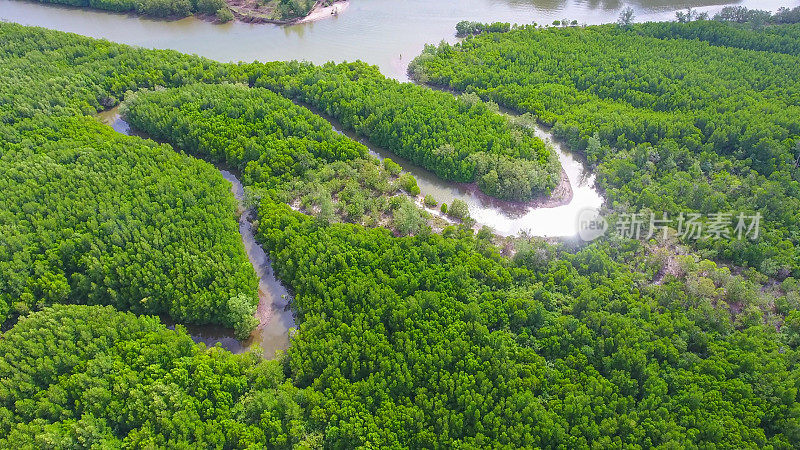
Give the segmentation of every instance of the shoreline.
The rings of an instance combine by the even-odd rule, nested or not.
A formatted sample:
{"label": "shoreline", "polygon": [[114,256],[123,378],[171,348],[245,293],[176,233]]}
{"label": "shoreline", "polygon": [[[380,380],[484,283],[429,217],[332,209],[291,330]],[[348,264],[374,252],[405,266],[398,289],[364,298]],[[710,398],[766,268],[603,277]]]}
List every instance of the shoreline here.
{"label": "shoreline", "polygon": [[312,9],[306,16],[294,22],[298,24],[304,23],[308,23],[326,19],[332,17],[336,17],[350,6],[350,0],[343,0],[341,1],[335,1],[331,6],[322,6],[322,2],[318,1],[316,5]]}
{"label": "shoreline", "polygon": [[201,12],[196,12],[185,16],[177,15],[158,16],[139,13],[135,10],[120,11],[89,6],[80,6],[61,3],[55,3],[33,0],[13,0],[25,3],[31,3],[47,7],[84,11],[124,16],[158,22],[175,22],[191,18],[204,22],[219,25],[224,25],[236,22],[256,24],[268,24],[282,26],[315,22],[332,16],[336,16],[350,6],[350,0],[335,0],[331,6],[322,6],[322,0],[318,0],[306,16],[287,19],[275,19],[259,15],[251,14],[248,9],[229,0],[224,1],[227,7],[234,17],[232,21],[222,22],[213,14]]}
{"label": "shoreline", "polygon": [[[350,6],[350,0],[334,0],[333,4],[329,6],[323,6],[323,0],[318,0],[306,16],[289,19],[275,19],[263,16],[251,14],[248,9],[235,4],[231,4],[231,0],[226,0],[226,4],[234,16],[235,20],[242,23],[283,25],[293,25],[313,22],[336,16]],[[210,22],[220,24],[214,17]],[[202,16],[194,15],[201,20],[205,20]]]}

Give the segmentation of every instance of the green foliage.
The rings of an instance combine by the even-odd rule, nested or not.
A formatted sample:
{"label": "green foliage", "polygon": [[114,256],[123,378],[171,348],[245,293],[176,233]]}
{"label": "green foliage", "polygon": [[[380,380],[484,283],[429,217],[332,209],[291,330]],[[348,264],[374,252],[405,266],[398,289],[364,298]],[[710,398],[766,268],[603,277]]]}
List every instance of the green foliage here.
{"label": "green foliage", "polygon": [[[88,7],[92,8],[117,12],[126,12],[135,11],[144,3],[139,0],[89,0],[88,3],[84,2],[72,5],[75,6]],[[60,1],[53,1],[53,3],[60,3]]]}
{"label": "green foliage", "polygon": [[661,39],[695,39],[706,42],[715,46],[782,53],[793,55],[800,53],[800,25],[795,25],[768,27],[757,30],[748,27],[722,22],[716,20],[684,23],[672,22],[654,22],[637,25],[637,32],[643,35],[655,37]]}
{"label": "green foliage", "polygon": [[369,158],[325,164],[320,170],[308,172],[304,178],[293,181],[287,185],[284,199],[287,203],[296,204],[299,200],[299,209],[317,216],[323,221],[330,222],[339,220],[375,226],[382,222],[382,214],[390,213],[387,197],[393,195],[402,195],[391,174],[382,169],[377,160]]}
{"label": "green foliage", "polygon": [[[228,184],[210,164],[175,153],[171,148],[137,138],[121,136],[89,117],[25,119],[16,127],[4,127],[0,144],[0,179],[3,238],[0,254],[0,272],[4,281],[0,290],[0,322],[4,323],[18,313],[56,303],[108,304],[141,313],[168,314],[175,320],[193,323],[219,323],[231,327],[243,320],[235,315],[252,316],[255,310],[257,282],[238,235],[234,201]],[[226,307],[229,298],[242,294],[249,300],[249,308],[240,308],[232,317]],[[11,304],[18,310],[9,312]]]}
{"label": "green foliage", "polygon": [[416,196],[420,194],[420,189],[417,184],[417,182],[413,175],[409,173],[402,173],[398,179],[398,183],[402,190],[403,190],[412,196]]}
{"label": "green foliage", "polygon": [[388,158],[384,158],[383,161],[383,165],[384,167],[390,174],[395,176],[400,174],[401,170],[402,170],[401,166],[396,163],[390,159]]}
{"label": "green foliage", "polygon": [[[213,296],[216,317],[243,321],[251,272],[239,245],[228,187],[212,167],[151,141],[120,136],[82,115],[116,103],[124,95],[137,124],[193,153],[226,162],[248,173],[249,192],[259,188],[258,239],[269,252],[275,272],[293,292],[299,328],[284,359],[272,362],[194,344],[181,328],[167,330],[154,319],[98,306],[53,306],[22,318],[0,338],[0,447],[368,448],[622,448],[797,448],[800,444],[798,345],[798,282],[792,277],[771,288],[782,291],[773,304],[757,284],[766,280],[750,269],[740,276],[707,260],[679,257],[672,273],[662,274],[668,258],[655,257],[639,243],[612,240],[573,250],[539,241],[522,244],[513,260],[501,257],[489,231],[449,227],[439,236],[420,224],[406,196],[394,195],[387,201],[397,227],[413,236],[327,220],[334,191],[352,216],[368,209],[366,190],[385,192],[400,181],[391,164],[365,159],[361,146],[336,137],[328,124],[264,89],[241,86],[179,86],[231,82],[257,83],[259,76],[296,65],[225,65],[170,52],[139,50],[64,34],[0,23],[0,183],[0,224],[5,238],[0,245],[3,281],[11,280],[4,302],[25,314],[44,298],[89,304],[119,285],[125,299],[184,280],[189,303],[156,292],[151,301],[193,308]],[[558,134],[591,147],[613,201],[624,202],[666,180],[670,169],[681,180],[701,180],[713,171],[716,185],[745,190],[765,181],[730,157],[700,130],[682,129],[699,109],[711,115],[712,95],[721,100],[720,89],[703,94],[714,78],[692,66],[681,77],[700,84],[683,97],[652,57],[642,61],[663,93],[636,94],[645,74],[608,80],[587,68],[563,74],[584,58],[586,68],[598,57],[594,44],[622,39],[617,28],[542,32],[576,34],[566,45],[555,38],[542,47],[562,57],[556,61],[541,54],[546,91],[564,95],[526,97],[531,85],[510,67],[501,86],[476,88],[480,94],[526,105],[552,101]],[[790,111],[742,109],[765,137],[794,126],[791,106],[774,99],[781,93],[795,95],[786,55],[770,55],[771,66],[751,50],[721,55],[732,64],[725,81],[746,107],[754,94],[736,83],[740,52],[776,78],[762,106],[780,106]],[[417,131],[402,113],[433,108],[426,94],[411,95],[409,105],[369,124],[387,134],[422,137],[447,133],[433,128]],[[280,200],[288,192],[320,199],[317,218],[294,211]],[[320,77],[309,85],[323,93],[347,64],[318,70],[300,65]],[[778,178],[789,194],[764,198],[776,212],[792,206],[792,178]],[[666,107],[648,114],[666,129],[638,122],[646,99]],[[366,118],[378,103],[341,101],[330,108],[354,108]],[[642,53],[659,41],[626,31]],[[376,91],[346,83],[352,98],[373,97]],[[627,93],[644,103],[627,107],[611,95]],[[732,132],[732,155],[752,151]],[[508,42],[504,53],[525,62],[517,42]],[[431,143],[427,148],[457,149],[456,140]],[[591,94],[563,86],[575,76]],[[639,126],[657,142],[648,147],[635,132]],[[468,215],[466,205],[455,201],[450,208],[458,217]],[[768,260],[781,262],[787,247],[782,242]],[[124,92],[165,85],[166,89],[132,96]],[[91,278],[82,298],[71,283]],[[704,191],[691,201],[718,201],[711,191]],[[501,44],[517,31],[490,37]],[[480,35],[464,42],[472,46],[489,37]],[[661,201],[686,201],[673,192]],[[797,139],[777,140],[793,150]],[[144,305],[117,305],[147,313]],[[566,100],[584,101],[582,110]],[[529,108],[541,116],[550,110]]]}
{"label": "green foliage", "polygon": [[[791,231],[800,218],[800,172],[796,166],[794,145],[800,138],[800,106],[796,100],[800,87],[797,52],[800,36],[795,25],[753,30],[711,20],[681,24],[657,23],[634,25],[624,32],[613,26],[559,29],[523,28],[500,35],[474,37],[454,46],[429,47],[414,65],[417,74],[422,74],[431,84],[474,93],[514,110],[532,113],[577,151],[584,151],[590,163],[597,165],[598,180],[615,210],[666,211],[674,218],[679,212],[760,212],[764,218],[758,241],[719,239],[694,243],[713,257],[768,270],[768,274],[783,276],[800,273],[800,254],[797,234]],[[487,191],[496,183],[491,171],[479,181]]]}
{"label": "green foliage", "polygon": [[[140,92],[123,102],[123,114],[134,128],[160,140],[166,141],[192,154],[218,161],[239,171],[243,184],[272,194],[286,203],[299,204],[304,211],[317,214],[323,222],[335,221],[337,217],[345,221],[375,225],[382,222],[381,214],[388,212],[387,196],[397,194],[402,190],[413,196],[419,195],[420,190],[413,175],[406,173],[395,179],[400,167],[387,159],[382,166],[376,159],[368,156],[366,147],[334,131],[330,123],[285,98],[263,88],[250,88],[240,85],[194,85],[173,89]],[[406,213],[406,220],[394,220],[395,224],[408,222]]]}
{"label": "green foliage", "polygon": [[237,338],[242,340],[246,339],[255,328],[259,325],[259,321],[254,315],[255,311],[253,307],[253,301],[252,297],[241,293],[228,300],[226,307],[226,313],[222,322],[228,324],[235,330]]}
{"label": "green foliage", "polygon": [[[178,18],[198,14],[216,17],[217,21],[225,23],[235,19],[225,0],[36,0],[45,3],[67,4],[71,6],[91,8],[119,12],[133,12],[146,16],[161,18]],[[241,11],[244,15],[253,14],[259,17],[281,22],[289,22],[308,15],[316,3],[314,0],[260,0],[256,2],[269,13],[264,14],[259,11],[253,12],[244,7]]]}
{"label": "green foliage", "polygon": [[377,146],[383,147],[428,169],[447,180],[470,182],[480,179],[490,165],[476,166],[476,160],[496,158],[517,163],[534,169],[513,197],[494,190],[490,195],[523,200],[548,191],[556,185],[560,168],[545,144],[528,130],[513,125],[482,102],[467,98],[456,98],[449,94],[385,78],[376,67],[362,63],[328,64],[318,67],[305,63],[282,63],[254,64],[243,68],[254,86],[265,87],[308,104],[339,120],[344,128],[353,130]]}
{"label": "green foliage", "polygon": [[397,238],[380,229],[370,230],[352,225],[320,225],[282,205],[266,201],[261,206],[260,239],[271,249],[278,275],[295,288],[304,323],[288,354],[290,376],[298,386],[339,393],[338,402],[318,411],[328,426],[326,446],[351,448],[361,446],[460,447],[483,446],[540,447],[609,445],[652,446],[718,445],[728,447],[771,446],[787,448],[798,444],[795,351],[784,347],[774,326],[753,321],[732,322],[728,312],[714,308],[710,301],[681,289],[679,280],[637,289],[641,275],[630,271],[637,249],[593,245],[574,254],[546,246],[513,264],[495,255],[490,247],[467,232],[455,232],[450,239],[434,234]]}
{"label": "green foliage", "polygon": [[771,20],[772,23],[781,24],[793,24],[800,23],[800,6],[795,6],[797,7],[791,8],[783,7],[779,8],[777,12],[772,15]]}
{"label": "green foliage", "polygon": [[366,156],[366,147],[336,133],[328,122],[304,108],[294,105],[291,101],[268,90],[237,85],[215,85],[196,84],[180,88],[142,92],[125,101],[122,113],[131,126],[155,138],[172,142],[175,146],[236,168],[241,172],[243,184],[274,188],[278,181],[286,182],[302,176],[308,170],[317,169],[326,162],[349,160]]}
{"label": "green foliage", "polygon": [[531,161],[509,158],[504,156],[490,155],[482,152],[471,155],[470,159],[474,164],[477,173],[485,174],[478,179],[478,185],[481,191],[491,196],[504,199],[517,199],[530,197],[535,193],[540,193],[548,196],[558,177],[560,169],[560,164],[556,155],[552,153],[545,164],[535,163]]}
{"label": "green foliage", "polygon": [[800,6],[791,9],[783,7],[778,10],[774,15],[768,11],[750,9],[740,6],[726,6],[718,13],[714,15],[713,20],[724,22],[733,22],[741,24],[762,25],[769,22],[776,23],[795,23],[800,22]]}
{"label": "green foliage", "polygon": [[394,215],[394,225],[400,234],[404,235],[417,234],[426,223],[425,219],[421,215],[420,211],[413,203],[408,200],[404,200],[397,209]]}
{"label": "green foliage", "polygon": [[451,203],[447,210],[447,214],[452,217],[461,220],[469,216],[469,212],[468,205],[463,200],[459,199],[454,199]]}
{"label": "green foliage", "polygon": [[275,8],[276,18],[283,20],[289,20],[308,15],[316,2],[313,0],[278,0],[275,4]]}
{"label": "green foliage", "polygon": [[[64,43],[55,35],[44,33],[43,52],[22,58],[13,57],[1,68],[16,85],[6,87],[11,92],[28,91],[25,96],[31,99],[30,103],[10,102],[0,105],[0,119],[10,121],[29,116],[36,110],[51,112],[79,111],[87,114],[116,104],[127,91],[159,86],[174,87],[197,82],[244,82],[250,86],[263,87],[309,104],[340,120],[345,128],[354,130],[378,146],[384,147],[429,169],[446,179],[467,182],[477,181],[487,174],[476,170],[476,163],[484,160],[513,161],[532,170],[523,177],[510,180],[509,184],[516,187],[514,199],[521,200],[544,194],[557,185],[560,169],[552,152],[525,127],[516,126],[482,102],[468,97],[454,98],[451,94],[385,78],[376,68],[363,63],[327,64],[321,67],[295,62],[256,63],[244,65],[228,65],[167,51],[132,50],[112,43],[93,43],[89,40],[75,37]],[[8,55],[16,55],[25,48],[17,42],[32,34],[29,29],[14,35],[14,40],[0,45],[9,49]],[[20,81],[26,79],[22,75],[40,78],[47,74],[52,77],[35,87]],[[57,68],[63,65],[69,67],[71,77],[65,78]],[[73,64],[74,52],[84,56],[78,64]],[[490,194],[510,198],[508,193],[495,191]],[[481,164],[481,170],[491,170],[492,164]],[[518,176],[516,172],[508,171],[508,176]],[[15,25],[4,25],[9,31]]]}
{"label": "green foliage", "polygon": [[226,23],[234,20],[234,16],[230,9],[226,6],[217,10],[215,14],[217,19],[221,23]]}
{"label": "green foliage", "polygon": [[292,448],[311,434],[308,419],[310,409],[318,401],[313,392],[304,392],[287,383],[277,362],[266,362],[253,354],[233,355],[224,350],[196,345],[182,329],[169,330],[159,323],[158,318],[118,312],[109,307],[90,306],[54,306],[23,319],[0,340],[0,448],[133,447]]}
{"label": "green foliage", "polygon": [[617,25],[622,28],[628,29],[632,26],[635,15],[633,8],[627,7],[621,12],[617,21]]}
{"label": "green foliage", "polygon": [[456,26],[456,37],[463,37],[485,33],[499,33],[508,32],[511,28],[511,24],[507,23],[497,22],[489,24],[479,23],[481,22],[461,21]]}
{"label": "green foliage", "polygon": [[135,8],[137,13],[147,16],[160,17],[185,17],[190,15],[194,12],[190,0],[136,0]]}
{"label": "green foliage", "polygon": [[438,204],[437,200],[430,194],[426,194],[423,200],[423,204],[427,207],[428,207],[432,208],[437,206]]}
{"label": "green foliage", "polygon": [[59,115],[87,115],[117,105],[127,91],[165,86],[176,87],[192,82],[213,81],[240,81],[230,72],[233,67],[172,51],[133,49],[123,45],[13,24],[0,23],[0,59],[0,77],[4,81],[0,86],[0,123],[11,124],[38,114]]}
{"label": "green foliage", "polygon": [[[200,60],[179,70],[170,67],[187,58],[172,52],[130,50],[116,44],[10,24],[0,24],[0,166],[0,184],[5,193],[0,199],[2,239],[0,249],[0,322],[8,327],[19,314],[60,302],[105,304],[142,313],[170,315],[176,321],[201,324],[216,323],[231,327],[248,323],[246,317],[233,319],[228,309],[228,300],[241,294],[250,298],[250,317],[256,309],[257,280],[241,243],[230,186],[213,166],[139,138],[121,136],[91,118],[82,117],[116,101],[127,89],[167,84],[210,68]],[[249,329],[239,327],[238,333],[246,334]],[[152,70],[141,70],[147,63]]]}
{"label": "green foliage", "polygon": [[697,21],[708,20],[708,12],[699,12],[694,9],[689,7],[686,12],[681,11],[677,11],[675,14],[677,22],[682,23],[688,23],[693,21]]}
{"label": "green foliage", "polygon": [[222,0],[36,0],[45,3],[51,3],[66,4],[79,7],[86,7],[117,12],[135,12],[142,15],[154,17],[185,17],[195,13],[214,14],[221,9],[227,9],[226,3]]}
{"label": "green foliage", "polygon": [[786,343],[793,348],[796,349],[800,346],[800,311],[796,310],[792,310],[788,315],[783,325],[783,334],[784,334]]}
{"label": "green foliage", "polygon": [[[226,2],[223,0],[195,0],[192,2],[194,11],[204,14],[217,14],[219,10],[228,10]],[[232,20],[232,14],[231,17]]]}

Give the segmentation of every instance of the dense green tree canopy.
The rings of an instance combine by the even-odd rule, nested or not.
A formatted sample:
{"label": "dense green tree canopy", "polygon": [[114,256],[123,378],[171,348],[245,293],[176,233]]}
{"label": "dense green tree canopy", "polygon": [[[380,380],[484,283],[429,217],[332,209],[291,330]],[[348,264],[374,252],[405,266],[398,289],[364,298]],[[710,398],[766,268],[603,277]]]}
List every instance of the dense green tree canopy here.
{"label": "dense green tree canopy", "polygon": [[559,181],[560,166],[554,153],[527,129],[515,126],[478,99],[469,97],[455,98],[449,93],[436,91],[386,78],[374,67],[361,62],[345,64],[327,64],[317,67],[303,62],[257,64],[243,68],[252,85],[268,88],[311,105],[340,121],[344,127],[366,137],[375,145],[386,148],[434,172],[443,179],[464,182],[479,181],[492,170],[502,180],[515,178],[520,181],[516,189],[500,189],[497,184],[479,186],[488,194],[496,197],[521,200],[549,193]]}
{"label": "dense green tree canopy", "polygon": [[795,49],[800,39],[795,25],[774,26],[761,30],[713,21],[700,21],[686,24],[640,24],[625,29],[611,25],[582,28],[545,29],[527,27],[500,34],[480,35],[456,45],[430,46],[412,65],[412,70],[419,79],[460,91],[471,91],[518,111],[532,113],[575,149],[584,151],[590,163],[596,164],[600,182],[615,210],[683,212],[760,212],[766,220],[759,242],[720,240],[697,243],[712,255],[743,265],[752,265],[770,275],[800,274],[800,256],[796,223],[800,218],[800,190],[797,146],[800,141],[800,78],[796,75],[800,60]]}
{"label": "dense green tree canopy", "polygon": [[[247,185],[252,196],[271,195],[317,216],[324,221],[339,219],[357,223],[391,225],[402,234],[417,233],[426,222],[411,201],[400,202],[399,196],[418,196],[419,189],[413,176],[390,169],[392,161],[381,163],[378,159],[367,155],[366,147],[334,131],[330,123],[285,98],[265,89],[236,85],[196,84],[174,89],[141,92],[124,101],[123,114],[134,128],[154,138],[166,141],[192,154],[208,158],[239,170],[242,182]],[[383,217],[387,214],[393,218],[388,223]],[[403,220],[393,216],[402,212]]]}
{"label": "dense green tree canopy", "polygon": [[[91,118],[81,117],[38,117],[4,128],[0,148],[0,212],[3,240],[0,255],[0,272],[4,281],[0,286],[0,323],[52,303],[110,304],[122,309],[155,314],[168,314],[175,320],[194,323],[219,323],[227,313],[230,299],[244,293],[250,300],[249,316],[255,311],[257,282],[239,237],[235,203],[228,184],[213,166],[174,152],[170,147],[120,135]],[[242,317],[223,326],[247,326]]]}
{"label": "dense green tree canopy", "polygon": [[57,305],[22,319],[0,342],[0,448],[121,448],[195,448],[200,447],[223,448],[291,448],[306,439],[315,440],[308,422],[310,408],[319,401],[314,392],[300,390],[287,383],[278,363],[264,361],[254,354],[234,355],[219,348],[206,349],[203,344],[195,344],[183,330],[167,330],[157,318],[118,312],[110,307]]}
{"label": "dense green tree canopy", "polygon": [[747,26],[735,26],[731,24],[717,21],[696,21],[688,23],[668,22],[654,22],[637,25],[636,32],[645,35],[665,39],[696,39],[717,46],[783,53],[794,55],[800,54],[800,24],[796,24],[784,26],[771,26],[758,30],[754,30]]}
{"label": "dense green tree canopy", "polygon": [[367,148],[334,131],[331,124],[302,107],[294,105],[291,101],[268,90],[237,85],[193,85],[182,88],[140,93],[124,104],[123,115],[134,128],[156,139],[168,141],[180,148],[193,150],[198,154],[235,168],[243,173],[246,185],[264,184],[273,188],[276,182],[286,182],[304,175],[307,170],[317,169],[327,162],[350,160],[366,156]]}
{"label": "dense green tree canopy", "polygon": [[133,12],[146,16],[164,18],[180,18],[195,14],[212,15],[217,14],[220,10],[230,12],[225,0],[36,0],[43,3],[63,4],[76,7],[90,8],[124,13]]}
{"label": "dense green tree canopy", "polygon": [[295,385],[337,394],[338,402],[325,410],[326,438],[333,446],[349,448],[370,443],[419,447],[452,446],[570,447],[599,446],[720,445],[724,447],[773,446],[787,448],[797,444],[797,383],[796,350],[783,345],[779,334],[751,300],[743,302],[748,313],[735,314],[735,327],[727,309],[714,307],[717,283],[734,292],[736,279],[707,267],[687,269],[695,281],[707,275],[713,292],[683,288],[683,281],[671,277],[658,286],[647,282],[648,274],[629,270],[641,262],[637,245],[592,246],[576,253],[539,247],[544,257],[520,257],[512,264],[479,238],[455,231],[411,238],[394,238],[383,229],[370,230],[347,224],[322,226],[285,206],[265,201],[261,206],[261,239],[274,255],[277,273],[294,288],[302,325],[285,362]]}
{"label": "dense green tree canopy", "polygon": [[[800,342],[800,284],[792,277],[768,285],[755,270],[734,271],[693,255],[678,256],[637,241],[610,239],[578,248],[525,239],[516,244],[514,258],[502,257],[488,230],[448,227],[438,234],[424,228],[402,196],[393,197],[396,226],[414,235],[400,237],[385,228],[322,220],[291,209],[283,193],[300,180],[326,186],[344,172],[359,179],[335,192],[351,198],[389,178],[413,195],[416,185],[394,163],[364,160],[362,147],[335,134],[324,121],[275,94],[315,104],[340,118],[366,118],[348,125],[376,139],[437,141],[452,131],[415,128],[410,111],[429,111],[427,90],[382,82],[363,64],[316,67],[292,63],[227,65],[170,52],[141,50],[43,30],[0,24],[0,191],[0,228],[13,238],[0,242],[1,299],[14,310],[0,341],[0,447],[220,447],[225,448],[488,447],[528,448],[649,447],[798,448],[800,441],[798,346]],[[523,30],[468,39],[463,46],[507,44],[503,59],[488,52],[486,63],[509,65],[481,87],[471,86],[487,74],[465,63],[463,47],[443,47],[419,62],[427,70],[448,57],[467,88],[494,99],[548,107],[532,111],[558,125],[555,131],[590,153],[616,206],[652,197],[669,182],[702,183],[721,166],[728,172],[713,185],[732,192],[662,195],[663,201],[748,201],[748,191],[781,180],[784,195],[757,197],[774,203],[772,214],[793,214],[796,184],[786,153],[795,136],[796,78],[785,54],[718,47],[700,42],[667,41],[610,28],[550,31]],[[87,115],[125,98],[133,123],[189,153],[209,157],[243,169],[261,166],[261,175],[244,178],[250,187],[270,186],[258,200],[258,239],[271,256],[276,274],[291,288],[298,329],[285,356],[273,362],[194,344],[181,327],[169,331],[154,317],[133,314],[168,312],[187,322],[223,317],[228,296],[255,288],[235,230],[233,198],[215,168],[161,143],[116,134]],[[450,122],[475,120],[479,142],[526,142],[470,96],[441,102]],[[602,62],[618,69],[617,81],[592,68],[601,42],[680,57],[700,48],[713,69],[731,68],[715,79],[699,64],[670,68],[637,53],[613,53]],[[754,245],[794,271],[791,228],[785,236]],[[543,87],[510,70],[531,51],[541,51]],[[399,111],[370,98],[383,90],[408,93],[407,108]],[[729,142],[707,136],[702,119],[730,120]],[[776,145],[769,159],[749,146],[751,133]],[[519,44],[517,35],[542,33],[551,48]],[[626,57],[652,69],[652,76],[623,64]],[[762,73],[748,88],[738,73]],[[568,52],[568,45],[585,46],[586,57]],[[753,58],[755,72],[743,70],[743,57]],[[726,105],[756,123],[727,114]],[[719,96],[723,86],[742,98]],[[452,214],[463,214],[463,205],[454,201]],[[555,95],[521,96],[539,89]],[[560,66],[583,69],[564,74]]]}
{"label": "dense green tree canopy", "polygon": [[[128,90],[158,87],[174,87],[200,82],[211,83],[228,82],[266,88],[311,105],[339,120],[344,127],[368,138],[371,143],[388,149],[421,165],[448,180],[478,183],[482,190],[495,197],[520,200],[548,194],[558,184],[560,168],[556,155],[526,128],[515,125],[482,102],[470,97],[456,98],[449,94],[386,78],[374,67],[361,62],[316,66],[295,62],[256,63],[237,65],[218,63],[169,51],[134,50],[123,46],[74,36],[65,41],[62,34],[43,31],[37,32],[11,24],[2,24],[9,39],[0,45],[4,53],[4,68],[11,84],[1,87],[0,95],[15,95],[15,101],[0,105],[0,119],[11,121],[28,116],[39,110],[58,112],[76,109],[86,114],[117,104]],[[498,183],[488,183],[483,180],[487,175],[498,178]],[[21,91],[24,102],[16,98]]]}

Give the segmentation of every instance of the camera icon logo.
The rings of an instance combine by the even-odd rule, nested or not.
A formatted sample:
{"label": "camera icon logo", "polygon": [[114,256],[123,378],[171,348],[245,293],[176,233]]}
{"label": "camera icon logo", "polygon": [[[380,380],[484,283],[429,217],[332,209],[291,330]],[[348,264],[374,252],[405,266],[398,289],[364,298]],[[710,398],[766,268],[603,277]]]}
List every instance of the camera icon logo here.
{"label": "camera icon logo", "polygon": [[608,230],[608,223],[605,218],[601,215],[599,209],[595,208],[585,208],[578,213],[577,220],[577,229],[578,235],[583,241],[590,242],[606,234]]}

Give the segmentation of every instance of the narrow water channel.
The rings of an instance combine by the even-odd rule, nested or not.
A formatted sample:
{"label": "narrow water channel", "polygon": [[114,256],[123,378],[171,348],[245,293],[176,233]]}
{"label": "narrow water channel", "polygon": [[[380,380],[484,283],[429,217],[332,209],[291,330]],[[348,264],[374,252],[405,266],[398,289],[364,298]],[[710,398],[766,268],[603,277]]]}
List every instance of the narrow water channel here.
{"label": "narrow water channel", "polygon": [[[381,159],[390,158],[402,166],[403,170],[414,175],[423,195],[432,194],[438,202],[451,204],[455,198],[467,203],[471,215],[479,226],[487,225],[500,235],[507,236],[525,233],[530,236],[551,237],[567,237],[576,235],[578,214],[585,208],[600,208],[604,199],[595,188],[595,178],[580,159],[572,154],[544,128],[535,125],[534,131],[536,136],[546,141],[557,154],[562,166],[565,182],[560,186],[562,198],[554,202],[536,203],[520,203],[501,201],[487,196],[479,191],[475,185],[444,181],[431,172],[385,149],[373,146],[366,140],[349,131],[344,131],[341,123],[313,108],[308,108],[330,122],[336,131],[362,143],[368,147],[371,155]],[[244,188],[233,172],[218,167],[223,177],[231,183],[231,191],[239,205],[239,230],[245,250],[259,280],[259,304],[257,314],[260,325],[246,341],[240,342],[234,337],[233,330],[214,325],[185,325],[186,329],[195,341],[211,346],[218,343],[236,354],[259,344],[267,358],[273,358],[277,351],[289,348],[289,332],[295,325],[291,309],[289,292],[276,277],[267,255],[255,239],[253,225],[255,213],[245,207]],[[121,116],[117,107],[97,114],[98,119],[121,134],[138,135]]]}
{"label": "narrow water channel", "polygon": [[[255,239],[255,230],[252,222],[255,218],[255,212],[245,206],[244,186],[232,172],[218,167],[223,177],[231,183],[231,191],[238,203],[239,230],[247,256],[253,267],[259,281],[259,302],[256,314],[260,324],[247,340],[242,342],[235,338],[233,330],[216,325],[184,325],[194,342],[202,342],[211,347],[217,343],[234,353],[240,353],[257,345],[263,350],[264,358],[273,359],[278,351],[285,351],[289,346],[289,334],[295,326],[294,318],[290,306],[291,297],[288,291],[276,277],[267,254]],[[98,119],[120,133],[128,135],[138,135],[120,115],[116,107],[96,115]],[[167,325],[174,326],[174,322],[164,319]]]}
{"label": "narrow water channel", "polygon": [[255,228],[252,223],[255,218],[255,210],[245,208],[244,199],[244,187],[234,174],[226,170],[220,170],[222,176],[233,185],[231,190],[239,205],[239,229],[247,256],[253,266],[259,281],[259,304],[256,314],[260,322],[258,327],[244,343],[244,347],[249,348],[256,344],[263,349],[265,357],[272,358],[278,350],[286,350],[289,346],[289,332],[295,325],[290,303],[290,295],[287,289],[276,277],[269,257],[255,238]]}

